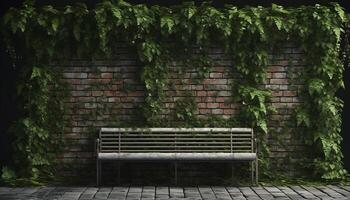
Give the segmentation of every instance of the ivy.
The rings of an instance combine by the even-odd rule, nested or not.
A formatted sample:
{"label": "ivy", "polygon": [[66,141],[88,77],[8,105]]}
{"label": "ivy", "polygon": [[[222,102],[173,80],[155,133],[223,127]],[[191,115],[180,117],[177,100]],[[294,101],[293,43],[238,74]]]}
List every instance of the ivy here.
{"label": "ivy", "polygon": [[[28,172],[30,177],[38,177],[37,172],[42,171],[40,166],[51,166],[57,151],[53,151],[47,154],[45,147],[50,146],[58,151],[59,137],[64,127],[63,120],[53,120],[52,117],[63,117],[63,97],[53,91],[60,91],[61,84],[48,67],[51,60],[68,60],[73,57],[90,58],[109,58],[118,47],[116,41],[123,41],[137,49],[139,59],[143,66],[140,76],[146,90],[145,104],[142,109],[146,126],[162,126],[163,102],[168,81],[169,70],[171,66],[193,67],[198,73],[198,81],[204,79],[214,64],[208,56],[208,50],[213,44],[224,47],[226,54],[232,57],[233,62],[232,69],[239,74],[241,81],[233,84],[233,94],[242,105],[239,119],[200,120],[195,117],[195,105],[190,97],[177,101],[176,106],[183,109],[175,110],[177,120],[191,121],[189,126],[209,126],[213,125],[228,126],[246,126],[253,127],[258,136],[261,149],[260,156],[264,169],[268,169],[268,147],[266,137],[269,132],[268,121],[270,113],[275,111],[269,102],[271,92],[262,86],[266,83],[266,69],[268,65],[269,52],[276,52],[286,41],[294,43],[301,48],[304,53],[305,68],[301,78],[305,81],[304,88],[300,91],[303,102],[296,111],[296,126],[302,128],[305,143],[316,146],[313,165],[317,176],[327,180],[343,179],[346,173],[342,165],[342,155],[340,149],[340,134],[341,121],[340,114],[343,103],[336,96],[336,91],[344,86],[342,79],[343,67],[341,61],[346,61],[346,53],[339,59],[340,41],[348,45],[347,35],[341,40],[341,34],[348,33],[349,19],[339,5],[335,3],[328,6],[314,5],[288,9],[274,4],[270,8],[256,7],[247,7],[240,9],[231,5],[218,9],[207,3],[197,6],[192,2],[170,7],[134,5],[122,1],[114,2],[105,0],[99,3],[93,8],[89,8],[84,4],[78,3],[60,8],[49,6],[37,7],[33,1],[26,1],[20,9],[11,8],[3,17],[1,30],[9,49],[13,49],[15,41],[19,41],[25,50],[25,60],[29,67],[24,72],[24,84],[18,84],[24,88],[20,94],[23,100],[23,117],[16,122],[18,130],[13,132],[18,140],[16,150],[17,166],[21,166],[20,159],[25,165],[24,171]],[[3,168],[7,175],[11,175],[8,168]],[[50,104],[58,106],[53,112]],[[192,58],[187,57],[194,54]]]}

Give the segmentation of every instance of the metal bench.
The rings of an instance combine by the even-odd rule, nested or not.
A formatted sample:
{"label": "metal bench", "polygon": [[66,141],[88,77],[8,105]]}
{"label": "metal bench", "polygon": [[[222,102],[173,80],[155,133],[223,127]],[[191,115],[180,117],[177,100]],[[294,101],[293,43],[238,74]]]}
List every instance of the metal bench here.
{"label": "metal bench", "polygon": [[[258,184],[258,163],[256,139],[255,140],[253,129],[249,128],[100,128],[99,137],[96,141],[97,171],[97,185],[101,184],[101,165],[102,161],[114,160],[119,161],[170,161],[175,163],[175,184],[177,184],[177,162],[195,161],[216,162],[222,161],[225,162],[231,162],[244,161],[251,162],[251,182]],[[120,166],[118,172],[118,181],[120,178]]]}

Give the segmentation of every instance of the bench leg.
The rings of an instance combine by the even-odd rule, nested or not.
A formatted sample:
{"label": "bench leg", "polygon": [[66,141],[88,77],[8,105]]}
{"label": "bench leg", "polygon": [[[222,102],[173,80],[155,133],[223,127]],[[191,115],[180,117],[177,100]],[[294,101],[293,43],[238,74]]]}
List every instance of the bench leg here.
{"label": "bench leg", "polygon": [[118,163],[118,177],[116,178],[118,178],[117,182],[119,186],[120,184],[120,180],[121,170],[120,172],[121,166],[120,167],[121,163],[119,161]]}
{"label": "bench leg", "polygon": [[175,178],[174,182],[176,186],[177,184],[177,175],[178,177],[177,172],[177,162],[175,162],[174,165],[174,180]]}
{"label": "bench leg", "polygon": [[258,161],[259,163],[258,159],[256,159],[255,164],[255,182],[258,187],[258,177],[259,179],[258,170]]}
{"label": "bench leg", "polygon": [[251,164],[251,184],[254,185],[254,168],[255,170],[254,165],[254,161],[252,161]]}
{"label": "bench leg", "polygon": [[101,168],[100,170],[101,166],[100,162],[97,158],[96,165],[96,182],[97,186],[100,186],[101,177],[100,179],[101,173]]}
{"label": "bench leg", "polygon": [[231,166],[231,183],[233,187],[234,184],[234,165],[232,161]]}

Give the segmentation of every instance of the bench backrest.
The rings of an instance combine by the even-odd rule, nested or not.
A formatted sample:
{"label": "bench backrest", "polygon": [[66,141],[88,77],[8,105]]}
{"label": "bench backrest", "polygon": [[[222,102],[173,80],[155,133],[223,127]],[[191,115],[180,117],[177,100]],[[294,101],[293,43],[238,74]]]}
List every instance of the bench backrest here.
{"label": "bench backrest", "polygon": [[100,147],[99,152],[180,152],[253,152],[254,148],[254,134],[252,128],[101,128],[99,133]]}

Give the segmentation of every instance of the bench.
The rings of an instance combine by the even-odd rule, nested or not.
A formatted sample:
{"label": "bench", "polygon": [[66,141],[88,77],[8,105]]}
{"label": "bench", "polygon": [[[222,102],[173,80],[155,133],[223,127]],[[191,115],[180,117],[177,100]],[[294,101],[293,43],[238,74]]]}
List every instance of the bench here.
{"label": "bench", "polygon": [[[256,139],[255,140],[253,129],[249,128],[101,128],[99,132],[99,136],[96,141],[97,181],[98,186],[101,182],[101,165],[102,161],[114,160],[119,162],[126,161],[165,161],[174,162],[175,184],[177,184],[177,163],[190,161],[219,162],[232,162],[242,161],[251,162],[251,182],[258,184],[258,163]],[[120,166],[118,172],[118,181],[120,178]]]}

